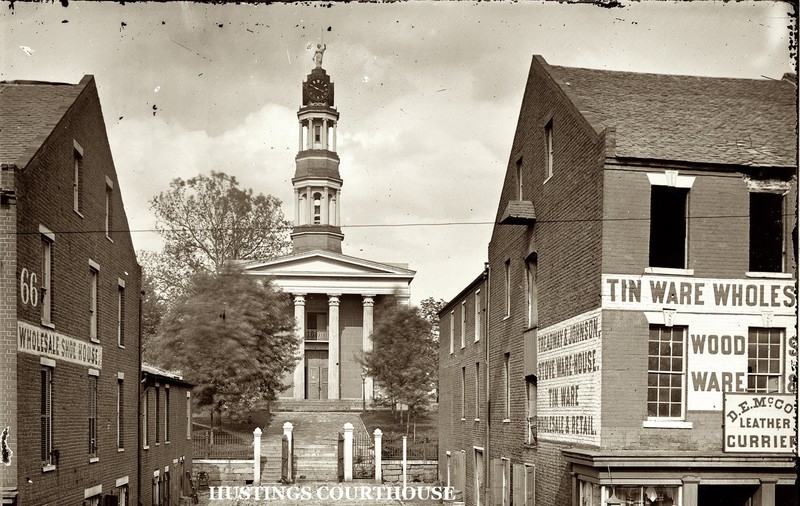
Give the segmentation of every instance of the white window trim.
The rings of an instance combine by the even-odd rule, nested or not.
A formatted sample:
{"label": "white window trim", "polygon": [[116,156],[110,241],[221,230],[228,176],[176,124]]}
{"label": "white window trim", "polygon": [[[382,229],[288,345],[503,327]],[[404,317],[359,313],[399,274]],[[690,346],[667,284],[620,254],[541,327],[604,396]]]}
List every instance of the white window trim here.
{"label": "white window trim", "polygon": [[450,343],[450,354],[454,354],[454,310],[451,310],[450,315],[450,327],[449,331]]}
{"label": "white window trim", "polygon": [[544,129],[545,153],[545,178],[542,184],[546,184],[554,175],[554,160],[553,137],[553,119],[551,116],[545,124]]}
{"label": "white window trim", "polygon": [[676,275],[677,276],[694,276],[694,269],[669,268],[663,267],[645,267],[644,274]]}
{"label": "white window trim", "polygon": [[[45,290],[45,295],[40,294],[40,301],[42,305],[42,312],[41,325],[51,329],[55,329],[55,325],[52,320],[52,303],[53,305],[52,292],[53,283],[52,274],[52,246],[56,239],[55,234],[46,227],[40,224],[39,231],[42,237],[42,243],[48,243],[46,266],[42,265],[43,270],[40,290]],[[47,319],[45,319],[45,311],[47,314]]]}
{"label": "white window trim", "polygon": [[679,175],[678,171],[666,170],[662,173],[646,173],[651,186],[664,186],[682,188],[692,188],[694,182],[696,178],[695,176],[685,176]]}
{"label": "white window trim", "polygon": [[84,499],[90,498],[98,495],[102,493],[102,484],[100,484],[93,487],[85,489],[84,492]]}
{"label": "white window trim", "polygon": [[650,418],[643,421],[641,426],[644,428],[652,428],[675,429],[693,429],[693,422],[689,421],[672,419],[663,419],[665,418],[658,419]]}
{"label": "white window trim", "polygon": [[745,276],[749,278],[779,279],[792,279],[793,277],[792,273],[786,272],[746,272]]}
{"label": "white window trim", "polygon": [[[73,171],[73,211],[82,218],[85,216],[79,211],[80,203],[80,183],[77,179],[80,177],[79,166],[74,166]],[[84,151],[82,147],[77,141],[73,139],[73,164],[78,165],[83,158],[84,154]]]}
{"label": "white window trim", "polygon": [[115,481],[115,487],[120,487],[129,483],[129,476],[123,476],[125,477],[120,478]]}
{"label": "white window trim", "polygon": [[481,320],[480,316],[481,306],[480,294],[481,290],[479,289],[475,291],[474,300],[474,316],[475,320],[474,329],[474,342],[478,342],[480,340],[481,332]]}
{"label": "white window trim", "polygon": [[466,345],[466,320],[467,322],[466,313],[466,299],[461,304],[461,327],[460,332],[461,344],[460,349],[464,349]]}
{"label": "white window trim", "polygon": [[99,322],[97,317],[99,293],[99,277],[100,267],[97,263],[90,259],[88,260],[92,278],[92,285],[90,288],[90,309],[91,313],[90,320],[90,341],[94,343],[99,343]]}

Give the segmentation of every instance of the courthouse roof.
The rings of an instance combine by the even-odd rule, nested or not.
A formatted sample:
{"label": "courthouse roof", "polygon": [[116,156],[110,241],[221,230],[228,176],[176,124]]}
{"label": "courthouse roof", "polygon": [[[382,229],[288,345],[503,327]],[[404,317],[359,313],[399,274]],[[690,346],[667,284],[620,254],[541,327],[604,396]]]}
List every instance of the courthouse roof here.
{"label": "courthouse roof", "polygon": [[700,163],[754,166],[796,166],[797,124],[796,80],[742,79],[654,74],[550,66],[540,57],[536,57],[586,119],[597,129],[609,128],[606,134],[614,137],[615,149],[607,155],[616,157]]}
{"label": "courthouse roof", "polygon": [[0,163],[25,167],[52,132],[63,116],[94,77],[87,75],[77,84],[70,84],[35,81],[0,81]]}

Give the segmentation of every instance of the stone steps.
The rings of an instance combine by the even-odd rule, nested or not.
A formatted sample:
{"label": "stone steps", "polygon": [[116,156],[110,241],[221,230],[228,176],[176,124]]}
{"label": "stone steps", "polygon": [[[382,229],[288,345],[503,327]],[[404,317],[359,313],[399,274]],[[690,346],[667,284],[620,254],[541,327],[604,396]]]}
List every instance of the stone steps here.
{"label": "stone steps", "polygon": [[[280,399],[271,403],[270,409],[272,413],[281,412],[293,412],[297,411],[306,412],[360,412],[364,406],[361,399],[342,399],[320,400],[284,399]],[[367,401],[365,405],[367,409],[375,409],[371,401]]]}

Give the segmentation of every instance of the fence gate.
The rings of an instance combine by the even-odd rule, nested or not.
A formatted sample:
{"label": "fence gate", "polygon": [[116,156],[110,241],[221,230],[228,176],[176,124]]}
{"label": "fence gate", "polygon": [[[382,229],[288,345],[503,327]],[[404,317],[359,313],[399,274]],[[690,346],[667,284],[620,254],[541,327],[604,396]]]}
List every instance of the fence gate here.
{"label": "fence gate", "polygon": [[353,443],[353,479],[375,479],[375,451],[374,442],[372,438],[369,434],[361,432],[354,432]]}
{"label": "fence gate", "polygon": [[337,475],[339,483],[344,481],[344,434],[341,432],[338,433],[337,450]]}

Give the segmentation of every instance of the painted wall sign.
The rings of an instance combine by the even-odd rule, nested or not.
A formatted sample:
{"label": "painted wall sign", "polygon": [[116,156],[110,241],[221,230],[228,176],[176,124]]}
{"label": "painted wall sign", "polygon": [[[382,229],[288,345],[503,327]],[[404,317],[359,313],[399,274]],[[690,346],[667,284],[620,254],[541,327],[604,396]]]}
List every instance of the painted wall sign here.
{"label": "painted wall sign", "polygon": [[601,312],[598,308],[560,323],[540,330],[537,335],[538,380],[537,418],[539,438],[595,445],[600,445],[601,343]]}
{"label": "painted wall sign", "polygon": [[70,337],[45,328],[38,327],[18,320],[18,350],[28,353],[101,369],[102,365],[102,347],[91,343]]}
{"label": "painted wall sign", "polygon": [[795,432],[797,411],[796,397],[791,394],[726,393],[724,399],[724,425],[723,448],[725,452],[738,453],[794,453],[797,448],[797,436]]}
{"label": "painted wall sign", "polygon": [[660,310],[667,308],[682,309],[686,311],[721,313],[760,313],[764,311],[771,311],[777,314],[793,314],[797,301],[793,280],[721,279],[688,278],[684,276],[662,276],[650,275],[636,276],[609,274],[603,274],[602,279],[602,307],[607,309]]}

